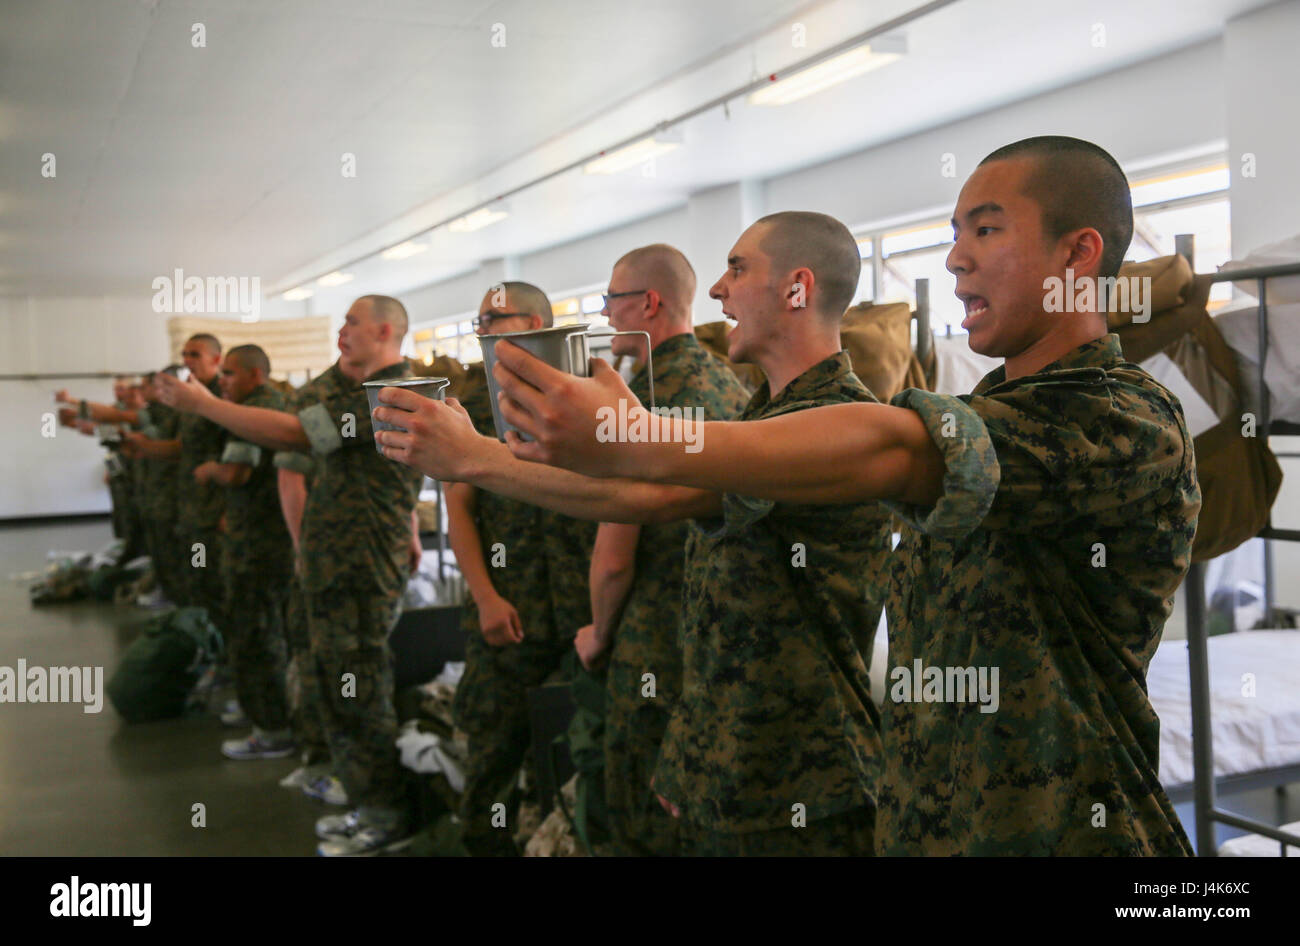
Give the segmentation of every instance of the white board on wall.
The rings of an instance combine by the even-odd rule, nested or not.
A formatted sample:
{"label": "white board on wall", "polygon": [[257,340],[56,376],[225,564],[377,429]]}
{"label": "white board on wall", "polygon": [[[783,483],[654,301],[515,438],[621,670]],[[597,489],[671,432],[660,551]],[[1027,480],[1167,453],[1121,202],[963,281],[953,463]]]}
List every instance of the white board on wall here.
{"label": "white board on wall", "polygon": [[0,402],[5,405],[0,417],[0,519],[105,512],[110,511],[110,500],[104,481],[104,451],[94,438],[85,436],[74,429],[54,426],[56,436],[46,437],[45,414],[58,415],[52,393],[63,385],[78,393],[103,403],[112,403],[111,379],[81,379],[28,381],[0,380]]}

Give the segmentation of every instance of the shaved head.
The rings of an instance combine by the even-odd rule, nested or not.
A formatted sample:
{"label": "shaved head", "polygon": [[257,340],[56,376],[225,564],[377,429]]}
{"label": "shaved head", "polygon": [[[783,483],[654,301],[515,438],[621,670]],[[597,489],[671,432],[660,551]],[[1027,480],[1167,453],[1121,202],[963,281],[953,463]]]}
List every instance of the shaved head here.
{"label": "shaved head", "polygon": [[189,342],[197,342],[203,344],[212,355],[220,355],[222,351],[222,347],[220,342],[214,335],[207,333],[198,333],[190,337]]}
{"label": "shaved head", "polygon": [[638,248],[627,253],[616,262],[614,268],[625,281],[636,283],[637,288],[658,292],[664,306],[676,320],[689,317],[696,289],[696,276],[687,258],[674,247],[661,243]]}
{"label": "shaved head", "polygon": [[406,335],[409,323],[408,316],[405,308],[400,301],[390,296],[374,294],[370,294],[359,298],[370,303],[372,318],[377,322],[389,324],[394,328],[394,336],[399,343]]}
{"label": "shaved head", "polygon": [[783,275],[798,268],[808,268],[813,274],[817,312],[829,319],[838,321],[847,309],[856,291],[861,272],[861,257],[857,243],[846,226],[831,216],[813,212],[790,211],[772,214],[762,218],[754,225],[764,227],[759,246],[768,255],[773,275]]}
{"label": "shaved head", "polygon": [[506,281],[495,286],[489,292],[489,296],[503,288],[509,301],[519,313],[537,315],[541,318],[543,327],[551,327],[553,323],[553,314],[550,300],[541,289],[530,283],[519,281]]}
{"label": "shaved head", "polygon": [[1040,136],[1021,140],[997,149],[980,162],[981,166],[996,161],[1022,158],[1032,162],[1034,171],[1026,177],[1023,193],[1042,208],[1042,227],[1047,240],[1054,242],[1070,232],[1087,228],[1095,229],[1101,235],[1103,246],[1099,277],[1112,277],[1118,274],[1133,234],[1133,217],[1129,184],[1120,166],[1110,154],[1095,144],[1067,136]]}
{"label": "shaved head", "polygon": [[270,377],[270,364],[269,359],[262,347],[252,344],[247,344],[233,347],[226,356],[235,358],[244,369],[250,371],[259,371],[263,377]]}

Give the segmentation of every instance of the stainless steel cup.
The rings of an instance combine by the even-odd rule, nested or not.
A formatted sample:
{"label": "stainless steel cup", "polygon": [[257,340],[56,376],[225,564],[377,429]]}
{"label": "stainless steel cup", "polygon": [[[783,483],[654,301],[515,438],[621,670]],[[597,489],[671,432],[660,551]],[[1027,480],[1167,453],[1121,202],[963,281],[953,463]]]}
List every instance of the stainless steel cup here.
{"label": "stainless steel cup", "polygon": [[[445,400],[446,390],[450,383],[450,379],[443,377],[413,377],[409,378],[367,381],[363,383],[368,399],[373,429],[377,431],[393,430],[407,433],[406,428],[390,423],[378,421],[374,416],[375,407],[381,406],[378,397],[380,390],[385,387],[399,387],[408,389],[432,399]],[[382,454],[382,447],[376,442],[376,450]],[[394,405],[382,405],[390,408]]]}
{"label": "stainless steel cup", "polygon": [[[525,442],[534,439],[505,421],[500,412],[497,397],[499,388],[492,371],[496,361],[494,347],[496,342],[504,339],[524,349],[556,369],[580,377],[589,377],[589,356],[587,325],[571,325],[518,332],[479,336],[488,386],[490,403],[498,438],[504,442],[507,430],[515,430]],[[611,337],[615,335],[638,335],[645,338],[647,347],[647,368],[650,369],[649,358],[650,335],[645,331],[600,332],[600,337]]]}

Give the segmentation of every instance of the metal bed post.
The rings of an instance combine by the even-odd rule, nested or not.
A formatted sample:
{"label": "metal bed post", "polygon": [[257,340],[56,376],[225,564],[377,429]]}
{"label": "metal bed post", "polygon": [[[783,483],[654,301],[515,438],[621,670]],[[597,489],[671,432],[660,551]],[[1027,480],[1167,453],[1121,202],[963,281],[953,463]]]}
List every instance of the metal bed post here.
{"label": "metal bed post", "polygon": [[[1216,805],[1210,701],[1207,637],[1205,614],[1204,563],[1191,562],[1183,584],[1191,698],[1194,781],[1194,827],[1197,853],[1201,856],[1217,855],[1216,833],[1209,815]],[[1175,252],[1186,259],[1191,269],[1195,273],[1194,234],[1180,234],[1175,237]]]}
{"label": "metal bed post", "polygon": [[923,367],[929,354],[931,346],[930,317],[929,284],[928,278],[917,278],[915,282],[916,305],[915,316],[917,327],[917,338],[916,353]]}
{"label": "metal bed post", "polygon": [[[1211,720],[1212,699],[1209,676],[1204,570],[1203,564],[1191,563],[1185,581],[1187,632],[1192,719],[1195,827],[1197,854],[1201,856],[1217,856],[1215,822],[1230,825],[1277,841],[1285,857],[1287,845],[1300,846],[1300,837],[1277,827],[1252,820],[1217,807]],[[1256,279],[1259,287],[1258,327],[1259,331],[1259,362],[1257,366],[1260,406],[1256,426],[1257,435],[1268,437],[1272,427],[1268,389],[1265,384],[1265,367],[1268,350],[1268,317],[1266,297],[1266,280],[1274,276],[1300,274],[1300,263],[1276,266],[1249,268],[1213,274],[1210,281],[1215,283],[1243,279]],[[1264,577],[1266,616],[1272,609],[1272,571],[1269,539],[1300,541],[1300,530],[1273,528],[1270,511],[1265,526],[1258,535],[1265,542],[1265,573]],[[1176,239],[1176,251],[1194,264],[1194,244],[1192,235],[1179,235]]]}

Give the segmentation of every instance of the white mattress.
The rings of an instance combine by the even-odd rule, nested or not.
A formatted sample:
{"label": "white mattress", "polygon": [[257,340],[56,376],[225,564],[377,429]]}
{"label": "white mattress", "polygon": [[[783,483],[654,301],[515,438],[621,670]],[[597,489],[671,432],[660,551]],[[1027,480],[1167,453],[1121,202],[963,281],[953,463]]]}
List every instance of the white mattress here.
{"label": "white mattress", "polygon": [[[1300,630],[1262,630],[1219,635],[1208,640],[1211,700],[1211,725],[1216,776],[1241,774],[1300,762]],[[1163,642],[1150,664],[1147,681],[1150,698],[1160,720],[1160,780],[1168,788],[1193,782],[1190,688],[1186,640]],[[1253,675],[1254,696],[1244,695],[1248,673]]]}

